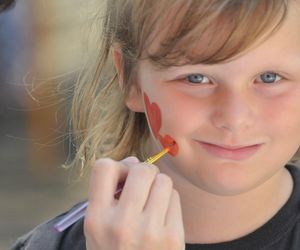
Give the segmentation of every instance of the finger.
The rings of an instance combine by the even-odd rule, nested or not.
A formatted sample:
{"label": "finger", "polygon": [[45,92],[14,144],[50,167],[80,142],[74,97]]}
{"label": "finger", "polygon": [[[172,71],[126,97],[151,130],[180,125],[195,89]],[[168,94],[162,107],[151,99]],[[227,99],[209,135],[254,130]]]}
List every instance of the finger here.
{"label": "finger", "polygon": [[108,158],[104,158],[98,160],[93,168],[91,175],[89,197],[89,209],[94,209],[97,211],[110,207],[114,199],[114,195],[116,187],[120,179],[125,178],[124,176],[126,176],[128,171],[128,167],[126,165]]}
{"label": "finger", "polygon": [[135,163],[139,163],[140,162],[138,158],[133,156],[129,156],[131,157],[128,157],[122,160],[121,162],[125,164]]}
{"label": "finger", "polygon": [[148,198],[149,192],[154,179],[158,172],[158,168],[150,164],[141,163],[137,164],[133,164],[129,169],[128,175],[118,204],[119,208],[125,213],[130,213],[133,215],[142,211]]}
{"label": "finger", "polygon": [[[121,176],[118,183],[116,190],[114,194],[114,198],[117,200],[119,200],[121,194],[124,186],[125,185],[125,181],[128,173],[125,173],[127,174]],[[132,157],[125,158],[125,159],[120,162],[128,167],[128,168],[132,166],[133,164],[140,163],[140,162],[136,157],[130,156]]]}
{"label": "finger", "polygon": [[167,231],[174,232],[174,230],[182,240],[184,237],[184,227],[183,222],[181,205],[180,201],[180,197],[177,191],[173,189],[168,209],[165,222],[165,226]]}
{"label": "finger", "polygon": [[144,209],[144,213],[148,215],[147,217],[151,219],[151,224],[154,223],[157,225],[163,226],[165,223],[167,212],[169,207],[173,189],[173,185],[172,181],[170,177],[164,174],[158,174],[155,179],[150,192],[149,199],[148,199]]}

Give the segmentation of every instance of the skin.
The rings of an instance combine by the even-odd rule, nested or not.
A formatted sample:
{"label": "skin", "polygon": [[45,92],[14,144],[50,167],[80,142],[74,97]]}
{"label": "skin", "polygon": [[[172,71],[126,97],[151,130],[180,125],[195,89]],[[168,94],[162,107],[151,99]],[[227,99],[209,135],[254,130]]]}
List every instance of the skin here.
{"label": "skin", "polygon": [[149,121],[149,125],[154,136],[161,144],[163,148],[169,148],[169,154],[173,156],[177,156],[179,149],[179,147],[175,140],[169,135],[161,136],[160,131],[162,124],[162,120],[160,107],[155,103],[151,103],[146,93],[144,95],[144,99],[146,110],[147,116]]}
{"label": "skin", "polygon": [[[146,112],[143,93],[147,94],[151,103],[156,103],[160,109],[162,125],[159,134],[169,135],[179,144],[180,150],[175,157],[166,156],[157,163],[160,173],[145,174],[147,168],[140,169],[138,174],[134,172],[141,163],[99,161],[93,171],[91,186],[91,204],[88,210],[86,233],[90,250],[99,249],[120,249],[116,248],[100,248],[100,242],[123,242],[114,234],[108,234],[104,225],[125,225],[119,221],[134,225],[130,233],[124,229],[116,232],[127,232],[136,244],[124,249],[148,249],[141,243],[141,238],[133,235],[155,235],[154,231],[162,232],[180,239],[174,248],[165,248],[172,240],[166,242],[164,238],[155,237],[157,245],[153,242],[152,249],[180,249],[183,239],[190,243],[214,243],[236,239],[253,231],[267,222],[287,201],[292,191],[293,183],[291,176],[284,166],[296,152],[300,144],[300,61],[299,8],[298,3],[293,2],[288,16],[281,29],[266,41],[225,63],[213,65],[189,65],[159,70],[146,60],[140,62],[137,69],[137,84],[133,86],[131,92],[126,101],[127,106],[135,112]],[[261,144],[259,148],[252,156],[242,160],[233,160],[211,154],[197,141],[229,146]],[[120,204],[113,200],[103,201],[111,196],[117,181],[118,176],[128,176],[126,194],[120,199]],[[163,211],[164,216],[173,220],[167,220],[167,224],[157,224],[150,228],[145,219],[151,217],[155,222],[158,215],[155,211]],[[276,72],[280,77],[273,83],[264,83],[260,77],[264,72]],[[201,74],[207,77],[203,83],[193,84],[185,79],[192,74]],[[108,213],[118,224],[103,222],[98,218]],[[119,72],[122,58],[119,52],[115,51],[114,56],[116,68]],[[158,142],[154,135],[151,142],[153,152],[157,152]],[[115,172],[109,174],[99,168],[111,165]],[[114,208],[122,205],[124,210]],[[144,216],[144,211],[149,211],[148,216]],[[113,185],[108,179],[113,177]],[[175,189],[178,193],[181,200],[177,197]],[[140,204],[137,210],[135,203]],[[156,193],[156,187],[161,191]],[[153,210],[147,208],[152,206]]]}
{"label": "skin", "polygon": [[[92,171],[90,184],[89,205],[86,212],[84,223],[84,232],[86,239],[86,246],[88,250],[110,250],[124,249],[163,250],[167,249],[176,250],[180,250],[184,249],[184,230],[181,205],[178,192],[173,187],[173,183],[171,178],[165,174],[161,173],[156,166],[140,162],[136,157],[129,157],[119,162],[108,159],[99,159],[96,163]],[[177,144],[172,137],[167,135],[161,136],[160,131],[161,124],[158,122],[152,127],[155,134],[160,140],[163,146],[173,145],[170,154],[176,155],[178,152]],[[126,105],[136,112],[139,112],[136,105],[140,101],[135,98],[137,95],[136,89],[132,88],[126,101]],[[114,52],[114,62],[119,75],[120,86],[122,84],[122,75],[121,71],[122,59],[120,51],[116,49]],[[116,187],[120,184],[125,182],[121,196],[115,196]],[[155,116],[160,119],[153,119],[160,121],[161,115],[160,108],[154,108]],[[149,110],[151,110],[151,104],[149,100]]]}

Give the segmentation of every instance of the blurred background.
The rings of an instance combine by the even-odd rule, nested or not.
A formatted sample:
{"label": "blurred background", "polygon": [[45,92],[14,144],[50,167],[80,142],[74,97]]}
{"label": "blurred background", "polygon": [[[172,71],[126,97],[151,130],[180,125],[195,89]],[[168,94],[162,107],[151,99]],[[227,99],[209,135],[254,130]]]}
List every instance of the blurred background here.
{"label": "blurred background", "polygon": [[[27,232],[37,225],[67,210],[76,203],[87,198],[88,176],[78,180],[76,173],[66,169],[62,166],[67,160],[72,158],[73,150],[68,125],[70,101],[73,86],[79,70],[86,64],[94,48],[93,34],[96,30],[93,24],[93,16],[95,9],[91,0],[16,0],[16,5],[10,10],[0,14],[0,162],[0,250],[8,249],[18,237]],[[56,93],[59,87],[60,94]],[[102,1],[96,0],[97,4]]]}
{"label": "blurred background", "polygon": [[86,51],[87,43],[82,38],[89,39],[85,36],[90,19],[90,6],[86,0],[17,0],[16,6],[0,15],[0,44],[1,48],[0,59],[0,156],[1,162],[0,173],[0,249],[8,249],[17,238],[39,224],[70,208],[73,204],[87,198],[87,177],[79,181],[73,181],[77,176],[70,177],[70,172],[62,167],[66,160],[72,157],[71,141],[68,135],[68,111],[71,95],[66,91],[61,91],[61,96],[56,93],[57,87],[61,86],[66,89],[74,84],[77,72],[82,66],[88,57]]}

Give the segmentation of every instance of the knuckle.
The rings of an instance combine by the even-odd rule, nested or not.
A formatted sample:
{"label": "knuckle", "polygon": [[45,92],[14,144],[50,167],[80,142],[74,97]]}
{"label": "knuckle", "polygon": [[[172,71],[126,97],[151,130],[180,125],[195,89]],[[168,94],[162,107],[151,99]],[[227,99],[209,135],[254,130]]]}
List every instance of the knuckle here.
{"label": "knuckle", "polygon": [[130,156],[126,158],[125,158],[122,160],[120,161],[125,164],[131,164],[129,163],[133,164],[136,164],[140,162],[138,158],[134,156]]}
{"label": "knuckle", "polygon": [[101,166],[106,165],[110,165],[114,163],[115,161],[110,158],[106,158],[108,157],[104,158],[101,158],[97,159],[95,165],[98,166],[98,165]]}
{"label": "knuckle", "polygon": [[118,162],[115,161],[109,158],[102,158],[97,160],[93,169],[93,173],[102,173],[102,172],[106,173],[111,171],[115,171],[116,167],[118,166]]}
{"label": "knuckle", "polygon": [[131,233],[132,235],[130,228],[126,225],[114,223],[115,224],[111,224],[108,228],[109,234],[119,242],[123,242],[127,241],[131,239]]}

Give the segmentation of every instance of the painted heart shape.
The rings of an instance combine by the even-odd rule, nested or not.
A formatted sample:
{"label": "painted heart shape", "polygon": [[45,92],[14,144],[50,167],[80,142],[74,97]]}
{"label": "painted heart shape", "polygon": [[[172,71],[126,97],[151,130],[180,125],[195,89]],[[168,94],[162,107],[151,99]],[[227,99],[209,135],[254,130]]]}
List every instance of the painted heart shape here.
{"label": "painted heart shape", "polygon": [[151,103],[150,102],[149,98],[145,93],[144,95],[144,99],[146,110],[148,117],[149,122],[153,133],[156,138],[159,136],[159,132],[161,128],[162,124],[161,113],[159,107],[155,102]]}
{"label": "painted heart shape", "polygon": [[173,156],[177,155],[179,149],[178,145],[175,141],[170,135],[166,135],[163,137],[159,135],[159,140],[163,147],[164,148],[170,148],[169,154],[171,154]]}

